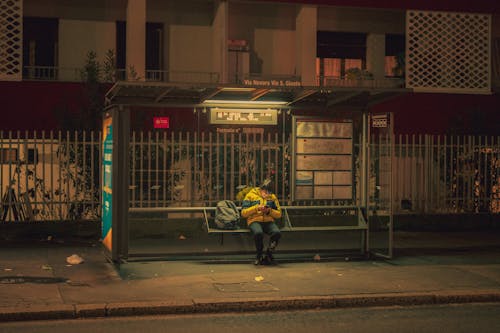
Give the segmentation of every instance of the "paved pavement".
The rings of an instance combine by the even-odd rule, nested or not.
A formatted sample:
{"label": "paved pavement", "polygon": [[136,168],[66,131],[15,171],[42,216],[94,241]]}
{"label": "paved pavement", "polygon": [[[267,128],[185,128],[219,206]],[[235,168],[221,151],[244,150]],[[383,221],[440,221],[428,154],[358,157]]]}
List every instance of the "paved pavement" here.
{"label": "paved pavement", "polygon": [[[319,258],[296,262],[282,261],[276,266],[252,266],[251,261],[232,263],[189,261],[138,261],[116,266],[108,262],[100,243],[66,243],[41,241],[28,243],[0,243],[0,321],[95,317],[156,314],[312,308],[476,302],[500,302],[500,232],[491,232],[431,233],[399,232],[395,234],[395,258],[391,260],[325,260]],[[82,264],[68,265],[66,258],[76,253],[85,260]]]}

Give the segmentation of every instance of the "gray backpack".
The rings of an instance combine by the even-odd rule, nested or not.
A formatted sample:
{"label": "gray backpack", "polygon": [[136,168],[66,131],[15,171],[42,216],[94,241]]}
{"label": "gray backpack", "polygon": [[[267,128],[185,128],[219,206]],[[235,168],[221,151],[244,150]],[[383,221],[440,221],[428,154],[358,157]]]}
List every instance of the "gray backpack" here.
{"label": "gray backpack", "polygon": [[218,229],[227,229],[231,230],[238,229],[238,224],[240,217],[239,212],[234,202],[229,200],[222,200],[217,203],[215,217],[215,223]]}

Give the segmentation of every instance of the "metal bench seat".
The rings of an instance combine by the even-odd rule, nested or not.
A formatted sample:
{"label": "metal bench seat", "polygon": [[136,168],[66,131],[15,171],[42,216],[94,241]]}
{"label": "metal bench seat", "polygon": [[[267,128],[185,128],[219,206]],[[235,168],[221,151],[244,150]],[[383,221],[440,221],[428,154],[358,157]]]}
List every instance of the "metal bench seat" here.
{"label": "metal bench seat", "polygon": [[[322,231],[349,230],[366,230],[367,226],[366,222],[358,206],[350,205],[344,205],[342,206],[281,206],[282,213],[283,225],[279,230],[286,232]],[[290,211],[312,211],[315,210],[356,210],[359,216],[357,225],[332,225],[298,226],[294,226],[290,219],[289,214]],[[221,229],[211,225],[209,215],[217,209],[214,207],[203,207],[199,206],[185,207],[170,207],[152,207],[130,208],[129,212],[148,212],[183,213],[202,213],[206,230],[208,234],[215,233],[225,234],[238,233],[249,233],[250,229],[241,227],[237,229]]]}

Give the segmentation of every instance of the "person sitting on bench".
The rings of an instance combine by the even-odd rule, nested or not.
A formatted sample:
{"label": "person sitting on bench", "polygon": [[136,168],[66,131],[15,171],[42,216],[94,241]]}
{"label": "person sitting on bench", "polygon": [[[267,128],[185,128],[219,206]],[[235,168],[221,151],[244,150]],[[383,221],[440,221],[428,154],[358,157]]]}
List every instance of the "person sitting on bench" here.
{"label": "person sitting on bench", "polygon": [[[271,179],[266,179],[260,186],[252,189],[246,194],[242,204],[241,216],[247,219],[247,223],[253,235],[256,249],[256,254],[255,265],[268,264],[273,264],[274,260],[273,253],[281,237],[280,231],[274,220],[280,218],[282,214],[278,199],[271,191]],[[269,245],[264,258],[263,256],[263,243],[264,233],[270,235]]]}

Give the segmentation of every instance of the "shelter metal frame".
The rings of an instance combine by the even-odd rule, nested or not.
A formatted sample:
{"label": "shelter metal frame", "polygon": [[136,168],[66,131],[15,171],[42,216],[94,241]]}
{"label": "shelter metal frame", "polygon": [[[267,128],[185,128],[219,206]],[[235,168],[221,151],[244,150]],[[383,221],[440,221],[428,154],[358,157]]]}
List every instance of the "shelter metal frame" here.
{"label": "shelter metal frame", "polygon": [[[138,106],[163,107],[203,108],[231,106],[237,108],[273,108],[284,111],[295,110],[326,110],[341,106],[357,110],[362,113],[361,154],[361,187],[360,204],[355,207],[359,214],[358,226],[345,227],[341,226],[332,226],[327,230],[360,230],[364,232],[362,239],[361,250],[365,255],[369,255],[369,195],[368,191],[369,167],[369,107],[382,101],[407,92],[407,89],[368,89],[363,87],[326,89],[322,87],[245,86],[176,84],[170,83],[146,82],[117,82],[107,93],[104,114],[112,117],[113,135],[112,167],[113,191],[117,194],[112,196],[108,205],[112,206],[111,226],[113,242],[108,248],[111,259],[115,262],[122,262],[128,259],[128,213],[141,210],[156,211],[196,211],[203,212],[206,222],[207,232],[218,232],[208,225],[207,214],[209,207],[128,208],[128,150],[131,108]],[[288,210],[299,208],[283,206],[287,231],[303,231],[307,229],[297,227],[293,227],[288,216]],[[389,239],[388,254],[374,252],[373,254],[388,257],[392,256],[392,239]],[[299,209],[312,209],[312,207],[303,206]],[[342,208],[344,207],[322,207],[320,208]],[[103,209],[107,206],[103,202]]]}

